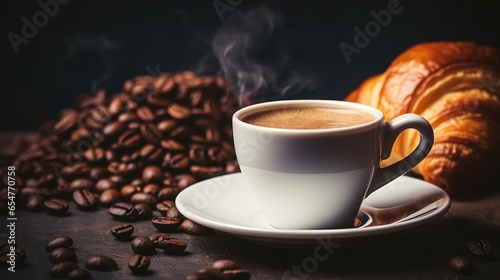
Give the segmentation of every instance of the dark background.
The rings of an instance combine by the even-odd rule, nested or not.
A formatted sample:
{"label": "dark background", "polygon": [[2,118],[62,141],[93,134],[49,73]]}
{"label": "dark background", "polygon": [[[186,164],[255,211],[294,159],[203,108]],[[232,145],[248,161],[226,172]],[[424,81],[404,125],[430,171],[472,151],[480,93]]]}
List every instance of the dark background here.
{"label": "dark background", "polygon": [[[211,45],[215,32],[228,21],[230,14],[245,13],[264,3],[283,18],[284,23],[270,42],[271,47],[263,47],[259,58],[271,61],[282,53],[291,55],[285,66],[308,77],[320,78],[315,88],[282,96],[271,90],[265,94],[260,94],[256,99],[299,98],[341,99],[367,77],[383,71],[396,56],[409,47],[420,42],[448,40],[453,41],[468,41],[500,47],[500,13],[494,1],[435,1],[401,0],[402,12],[392,16],[390,23],[380,31],[360,53],[351,56],[352,62],[347,62],[339,47],[340,42],[352,44],[356,25],[363,29],[373,18],[369,11],[387,9],[387,1],[258,1],[244,0],[230,12],[225,12],[222,23],[211,1],[172,1],[162,0],[124,1],[88,1],[70,0],[68,4],[59,5],[59,12],[47,22],[27,44],[21,44],[16,55],[6,35],[11,32],[21,35],[22,16],[32,21],[33,15],[41,9],[37,1],[2,1],[0,5],[1,32],[0,89],[0,131],[34,130],[47,120],[57,118],[61,109],[72,105],[72,101],[78,94],[104,87],[110,94],[119,92],[124,81],[137,75],[148,75],[147,67],[164,72],[202,69],[203,74],[217,74],[220,67],[213,58]],[[227,4],[227,0],[218,0]]]}

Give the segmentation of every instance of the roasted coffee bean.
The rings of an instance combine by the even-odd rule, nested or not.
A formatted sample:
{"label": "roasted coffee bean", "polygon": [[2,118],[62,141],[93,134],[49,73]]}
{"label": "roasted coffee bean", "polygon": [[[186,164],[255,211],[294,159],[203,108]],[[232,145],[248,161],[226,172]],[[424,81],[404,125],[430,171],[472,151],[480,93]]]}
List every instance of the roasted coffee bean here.
{"label": "roasted coffee bean", "polygon": [[129,185],[125,185],[127,186],[122,187],[120,192],[124,199],[129,200],[130,200],[130,198],[133,194],[141,192],[141,187],[137,186]]}
{"label": "roasted coffee bean", "polygon": [[170,232],[174,231],[178,229],[181,223],[180,219],[175,218],[163,217],[155,217],[152,219],[152,223],[155,228],[156,228],[161,232]]}
{"label": "roasted coffee bean", "polygon": [[176,175],[174,179],[175,183],[175,184],[178,188],[183,189],[197,182],[197,179],[193,176],[189,174],[178,174],[180,175]]}
{"label": "roasted coffee bean", "polygon": [[142,181],[147,183],[156,182],[161,182],[162,176],[162,172],[159,167],[155,166],[148,166],[144,168],[142,172]]}
{"label": "roasted coffee bean", "polygon": [[132,204],[123,202],[118,202],[111,206],[108,210],[109,214],[110,214],[115,218],[119,220],[130,220],[134,218],[136,214],[136,210]]}
{"label": "roasted coffee bean", "polygon": [[79,269],[79,267],[76,263],[68,261],[63,261],[65,262],[60,262],[53,265],[49,273],[51,277],[58,278],[67,278],[69,273],[73,270],[78,269]]}
{"label": "roasted coffee bean", "polygon": [[160,142],[160,144],[165,150],[173,152],[178,152],[183,151],[185,150],[185,146],[178,142],[172,139],[165,139]]}
{"label": "roasted coffee bean", "polygon": [[45,208],[44,203],[45,199],[42,195],[38,194],[33,194],[28,197],[26,204],[26,208],[28,211],[37,212],[41,212],[45,210]]}
{"label": "roasted coffee bean", "polygon": [[152,208],[146,204],[144,203],[137,203],[139,204],[135,204],[134,207],[136,210],[136,214],[135,218],[138,220],[147,220],[152,218],[153,214]]}
{"label": "roasted coffee bean", "polygon": [[251,279],[251,274],[249,271],[241,269],[237,269],[235,270],[226,270],[222,272],[224,276],[228,277],[231,280],[247,280]]}
{"label": "roasted coffee bean", "polygon": [[166,187],[162,189],[161,189],[159,193],[158,194],[158,199],[161,200],[174,200],[179,193],[180,191],[180,189],[175,187]]}
{"label": "roasted coffee bean", "polygon": [[185,220],[185,217],[180,213],[175,205],[169,209],[166,214],[166,217],[179,220],[181,222]]}
{"label": "roasted coffee bean", "polygon": [[165,239],[169,239],[174,238],[168,234],[164,233],[156,233],[150,236],[149,237],[149,238],[154,244],[156,248],[159,248],[159,242]]}
{"label": "roasted coffee bean", "polygon": [[116,122],[112,122],[104,126],[103,131],[104,136],[108,138],[109,139],[113,139],[117,137],[122,133],[123,133],[126,128],[126,124],[124,122],[114,121]]}
{"label": "roasted coffee bean", "polygon": [[54,126],[54,133],[58,135],[62,134],[67,131],[74,126],[77,122],[77,113],[74,111],[70,111],[62,117]]}
{"label": "roasted coffee bean", "polygon": [[121,224],[123,225],[114,226],[111,230],[112,235],[118,239],[119,240],[128,240],[133,233],[134,231],[134,226],[130,224]]}
{"label": "roasted coffee bean", "polygon": [[182,120],[188,119],[190,116],[190,111],[188,108],[178,104],[171,104],[167,107],[167,111],[169,115],[175,119]]}
{"label": "roasted coffee bean", "polygon": [[104,167],[95,167],[91,169],[90,168],[89,177],[90,179],[97,182],[110,174],[109,173]]}
{"label": "roasted coffee bean", "polygon": [[190,164],[189,158],[183,154],[175,154],[177,155],[173,155],[168,165],[171,169],[176,171],[180,171],[184,170],[189,167],[189,162]]}
{"label": "roasted coffee bean", "polygon": [[456,256],[452,258],[451,258],[448,263],[448,268],[453,271],[462,274],[472,274],[475,270],[474,266],[471,261],[467,258],[463,256]]}
{"label": "roasted coffee bean", "polygon": [[480,239],[476,240],[468,241],[467,246],[470,252],[476,256],[480,257],[484,257],[491,256],[493,252],[493,248],[491,244],[488,240],[484,239]]}
{"label": "roasted coffee bean", "polygon": [[225,259],[220,259],[222,260],[218,260],[212,263],[210,267],[211,268],[220,272],[222,272],[228,270],[237,270],[242,268],[235,262],[231,260]]}
{"label": "roasted coffee bean", "polygon": [[86,189],[80,189],[82,190],[77,190],[73,192],[73,199],[75,203],[80,209],[85,210],[91,210],[96,208],[98,203],[97,199],[94,193]]}
{"label": "roasted coffee bean", "polygon": [[89,190],[94,188],[94,186],[93,182],[89,179],[81,178],[80,178],[73,180],[70,184],[70,189],[73,190],[85,189],[89,189]]}
{"label": "roasted coffee bean", "polygon": [[106,190],[108,189],[112,189],[116,188],[115,184],[108,179],[109,178],[104,178],[97,181],[97,183],[95,185],[95,190],[97,193],[101,193]]}
{"label": "roasted coffee bean", "polygon": [[129,259],[128,264],[129,269],[135,274],[141,274],[145,273],[148,269],[150,265],[150,258],[146,256],[138,255],[134,255]]}
{"label": "roasted coffee bean", "polygon": [[208,156],[207,153],[207,148],[206,146],[198,145],[192,145],[190,148],[189,152],[189,156],[192,163],[198,165],[203,165],[207,163]]}
{"label": "roasted coffee bean", "polygon": [[124,178],[121,176],[117,175],[113,175],[109,177],[109,180],[118,188],[122,186],[126,183]]}
{"label": "roasted coffee bean", "polygon": [[11,253],[10,246],[7,248],[5,248],[0,251],[0,266],[9,267],[11,266],[10,261],[15,261],[15,265],[18,266],[22,266],[24,263],[26,259],[26,253],[23,249],[19,248],[14,249],[14,254]]}
{"label": "roasted coffee bean", "polygon": [[206,235],[210,235],[214,234],[214,230],[210,228],[199,224],[192,221],[188,219],[185,219],[180,226],[180,229],[184,232],[193,235],[199,235],[201,236]]}
{"label": "roasted coffee bean", "polygon": [[46,245],[45,250],[48,252],[50,252],[57,248],[68,248],[72,246],[73,245],[73,241],[70,237],[66,236],[60,236],[49,241]]}
{"label": "roasted coffee bean", "polygon": [[184,126],[184,125],[176,128],[169,133],[169,136],[174,139],[178,141],[184,141],[184,140],[188,139],[189,136],[191,131],[188,126]]}
{"label": "roasted coffee bean", "polygon": [[139,120],[138,116],[134,113],[128,112],[127,112],[120,114],[117,119],[120,122],[126,123],[130,122],[134,122]]}
{"label": "roasted coffee bean", "polygon": [[145,255],[152,255],[156,254],[155,244],[147,237],[143,236],[139,236],[135,238],[134,238],[131,243],[131,247],[134,252],[138,254]]}
{"label": "roasted coffee bean", "polygon": [[57,248],[53,250],[52,250],[49,255],[49,260],[54,263],[65,262],[63,261],[68,261],[76,263],[77,262],[77,258],[75,253],[70,249],[66,248]]}
{"label": "roasted coffee bean", "polygon": [[88,150],[84,153],[84,157],[90,162],[98,162],[104,159],[105,157],[105,152],[102,148],[98,147],[95,147]]}
{"label": "roasted coffee bean", "polygon": [[176,238],[172,238],[170,239],[164,239],[158,242],[158,245],[160,249],[164,250],[165,253],[170,254],[179,254],[185,251],[187,244],[180,240]]}
{"label": "roasted coffee bean", "polygon": [[106,271],[117,270],[118,266],[116,262],[111,258],[107,256],[101,255],[96,255],[89,257],[85,265],[87,269],[97,271]]}
{"label": "roasted coffee bean", "polygon": [[231,280],[226,276],[225,276],[220,272],[209,268],[207,269],[200,269],[199,271],[188,274],[184,279],[185,280]]}
{"label": "roasted coffee bean", "polygon": [[109,207],[117,203],[122,199],[121,195],[119,191],[115,189],[108,189],[104,191],[99,195],[99,204],[105,207]]}
{"label": "roasted coffee bean", "polygon": [[177,127],[177,123],[176,121],[171,119],[166,119],[168,120],[163,120],[158,123],[157,126],[158,130],[159,130],[165,135],[173,130]]}
{"label": "roasted coffee bean", "polygon": [[44,201],[44,205],[49,214],[56,215],[64,215],[68,212],[69,206],[69,205],[66,200],[61,199],[54,198]]}
{"label": "roasted coffee bean", "polygon": [[130,198],[130,202],[134,204],[143,203],[147,204],[148,205],[153,209],[158,202],[157,198],[152,195],[140,192],[141,193],[136,193],[131,196]]}
{"label": "roasted coffee bean", "polygon": [[218,166],[207,167],[203,166],[193,165],[190,168],[190,172],[195,176],[198,178],[203,179],[214,177],[221,174],[224,171],[222,167]]}
{"label": "roasted coffee bean", "polygon": [[142,190],[142,192],[148,194],[152,195],[156,197],[158,194],[160,190],[160,187],[156,184],[146,184]]}
{"label": "roasted coffee bean", "polygon": [[153,143],[156,143],[160,141],[162,137],[161,131],[153,124],[149,123],[147,123],[140,125],[140,127],[141,133],[144,138]]}
{"label": "roasted coffee bean", "polygon": [[79,268],[80,269],[75,269],[69,272],[68,276],[67,276],[69,280],[89,280],[92,278],[90,273],[88,270]]}
{"label": "roasted coffee bean", "polygon": [[150,122],[154,120],[154,115],[150,108],[145,106],[143,106],[136,109],[136,113],[139,118],[146,122]]}
{"label": "roasted coffee bean", "polygon": [[156,209],[161,213],[164,215],[166,215],[167,211],[175,205],[174,201],[170,200],[165,200],[156,204]]}
{"label": "roasted coffee bean", "polygon": [[129,130],[123,133],[122,133],[118,139],[118,144],[123,147],[129,149],[137,147],[140,144],[141,140],[141,135],[136,132],[133,130]]}

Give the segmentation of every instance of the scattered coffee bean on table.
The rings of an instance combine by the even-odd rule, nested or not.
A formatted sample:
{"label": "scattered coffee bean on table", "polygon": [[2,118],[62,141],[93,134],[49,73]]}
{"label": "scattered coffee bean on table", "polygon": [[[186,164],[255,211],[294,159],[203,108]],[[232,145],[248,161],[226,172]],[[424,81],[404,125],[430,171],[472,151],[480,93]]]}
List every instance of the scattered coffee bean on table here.
{"label": "scattered coffee bean on table", "polygon": [[491,256],[493,252],[493,248],[491,244],[488,240],[484,239],[480,239],[476,240],[468,241],[467,246],[468,248],[471,253],[478,257],[486,257]]}
{"label": "scattered coffee bean on table", "polygon": [[54,198],[44,201],[44,205],[49,214],[56,215],[64,215],[68,212],[69,206],[68,202],[63,199]]}
{"label": "scattered coffee bean on table", "polygon": [[164,239],[158,242],[158,247],[168,254],[180,254],[185,251],[186,247],[187,249],[187,244],[180,240],[176,238],[173,238],[169,239]]}
{"label": "scattered coffee bean on table", "polygon": [[221,272],[228,270],[242,269],[241,268],[236,262],[226,259],[222,259],[216,261],[211,264],[210,268],[214,269]]}
{"label": "scattered coffee bean on table", "polygon": [[66,262],[62,262],[54,264],[51,269],[49,273],[51,277],[60,278],[67,278],[69,273],[74,270],[79,268],[79,267],[76,263],[68,261],[64,261]]}
{"label": "scattered coffee bean on table", "polygon": [[251,274],[249,271],[242,269],[238,264],[231,260],[225,259],[214,261],[209,268],[204,268],[189,274],[183,279],[188,280],[216,279],[247,280],[251,278]]}
{"label": "scattered coffee bean on table", "polygon": [[135,218],[138,220],[148,220],[152,218],[153,216],[153,212],[151,208],[148,204],[144,203],[139,203],[134,205],[136,212]]}
{"label": "scattered coffee bean on table", "polygon": [[136,253],[142,255],[153,255],[157,253],[155,247],[156,247],[154,243],[148,237],[144,236],[139,236],[135,238],[134,238],[131,243],[132,250]]}
{"label": "scattered coffee bean on table", "polygon": [[65,262],[63,261],[77,262],[77,258],[75,253],[70,249],[62,247],[63,248],[57,248],[51,251],[49,255],[49,260],[54,263]]}
{"label": "scattered coffee bean on table", "polygon": [[106,271],[117,270],[118,268],[116,261],[111,258],[107,256],[101,255],[96,255],[89,257],[85,265],[87,269],[97,271]]}
{"label": "scattered coffee bean on table", "polygon": [[119,220],[132,220],[134,219],[136,214],[136,210],[132,204],[123,202],[118,202],[111,206],[108,210],[109,214],[110,214],[115,218]]}
{"label": "scattered coffee bean on table", "polygon": [[148,269],[150,265],[150,258],[146,256],[138,255],[134,255],[129,259],[128,264],[129,269],[135,274],[144,274]]}
{"label": "scattered coffee bean on table", "polygon": [[70,237],[66,236],[61,236],[51,240],[47,243],[45,248],[47,252],[50,252],[57,248],[68,248],[72,246],[73,245],[73,241]]}
{"label": "scattered coffee bean on table", "polygon": [[91,210],[95,209],[98,204],[98,201],[96,197],[95,193],[94,193],[87,189],[81,189],[74,191],[72,196],[75,203],[80,209],[85,210]]}
{"label": "scattered coffee bean on table", "polygon": [[119,240],[127,240],[130,238],[134,231],[134,226],[130,224],[121,224],[123,225],[114,226],[111,230],[112,235],[118,239]]}
{"label": "scattered coffee bean on table", "polygon": [[80,268],[79,269],[75,269],[69,272],[68,276],[67,276],[69,280],[89,280],[93,277],[91,277],[91,273],[88,270]]}
{"label": "scattered coffee bean on table", "polygon": [[170,235],[165,233],[156,233],[150,236],[149,237],[149,238],[154,244],[156,248],[159,248],[159,242],[163,240],[175,238]]}
{"label": "scattered coffee bean on table", "polygon": [[177,230],[181,224],[180,220],[176,218],[162,217],[153,217],[152,222],[153,226],[162,232],[172,232]]}
{"label": "scattered coffee bean on table", "polygon": [[214,234],[214,230],[208,227],[199,224],[192,221],[188,219],[185,219],[180,226],[180,229],[184,232],[193,235],[198,235],[202,236],[206,235],[210,235]]}
{"label": "scattered coffee bean on table", "polygon": [[467,258],[463,256],[456,256],[452,258],[451,258],[448,263],[448,268],[453,271],[462,274],[470,274],[474,273],[475,269],[472,262]]}

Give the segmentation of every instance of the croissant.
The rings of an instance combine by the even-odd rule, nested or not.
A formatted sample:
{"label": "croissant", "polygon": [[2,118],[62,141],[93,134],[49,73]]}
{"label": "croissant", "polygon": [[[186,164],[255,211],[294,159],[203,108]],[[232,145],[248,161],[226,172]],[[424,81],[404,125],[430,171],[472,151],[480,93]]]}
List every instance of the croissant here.
{"label": "croissant", "polygon": [[[435,136],[435,142],[429,154],[413,171],[423,176],[425,180],[439,186],[451,195],[456,196],[467,194],[482,187],[493,186],[492,181],[500,176],[500,49],[486,46],[481,46],[468,42],[437,42],[420,44],[412,47],[395,59],[384,73],[369,78],[347,96],[345,100],[366,104],[379,109],[385,114],[386,120],[390,120],[399,115],[406,113],[416,113],[427,119],[433,128]],[[415,148],[419,140],[418,132],[407,130],[400,135],[394,145],[391,156],[384,164],[389,164],[401,159]]]}

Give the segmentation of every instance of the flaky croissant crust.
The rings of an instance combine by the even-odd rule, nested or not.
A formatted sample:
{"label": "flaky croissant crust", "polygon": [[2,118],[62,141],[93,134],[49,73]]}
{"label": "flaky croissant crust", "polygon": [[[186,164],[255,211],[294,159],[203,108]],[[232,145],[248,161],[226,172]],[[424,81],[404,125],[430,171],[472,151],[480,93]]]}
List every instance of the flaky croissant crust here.
{"label": "flaky croissant crust", "polygon": [[[462,194],[487,184],[500,176],[500,49],[482,46],[466,42],[438,42],[417,45],[409,49],[394,60],[385,72],[368,79],[345,98],[349,101],[363,103],[380,109],[388,120],[405,113],[414,113],[419,114],[428,120],[434,129],[435,143],[430,153],[413,171],[422,175],[424,179],[441,187],[451,194]],[[413,131],[406,131],[397,140],[387,164],[400,160],[415,148],[419,140],[418,134]]]}

